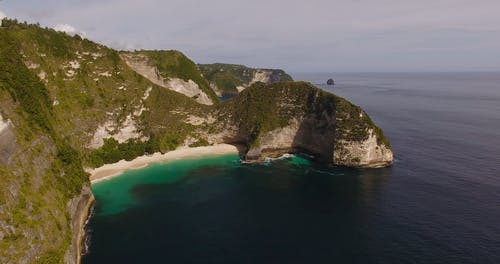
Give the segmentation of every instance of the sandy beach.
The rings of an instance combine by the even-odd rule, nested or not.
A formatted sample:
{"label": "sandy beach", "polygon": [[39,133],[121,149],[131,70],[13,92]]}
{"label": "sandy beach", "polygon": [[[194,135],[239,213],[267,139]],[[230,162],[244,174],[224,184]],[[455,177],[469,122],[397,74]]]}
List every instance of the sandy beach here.
{"label": "sandy beach", "polygon": [[181,159],[188,158],[215,155],[238,154],[238,150],[235,146],[227,144],[218,144],[218,145],[199,147],[192,148],[184,147],[163,154],[159,153],[155,153],[151,155],[140,156],[133,160],[129,161],[122,160],[112,164],[107,164],[101,167],[87,170],[91,175],[90,178],[91,183],[94,183],[114,177],[122,173],[127,170],[138,169],[148,166],[149,164]]}

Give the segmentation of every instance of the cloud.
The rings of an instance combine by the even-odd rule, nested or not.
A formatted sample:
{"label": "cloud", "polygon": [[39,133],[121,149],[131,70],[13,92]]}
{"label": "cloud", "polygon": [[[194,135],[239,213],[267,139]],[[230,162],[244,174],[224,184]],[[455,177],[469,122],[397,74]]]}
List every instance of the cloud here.
{"label": "cloud", "polygon": [[52,28],[57,31],[67,33],[65,34],[73,35],[78,34],[84,37],[86,36],[86,33],[83,31],[78,30],[74,27],[68,24],[58,24]]}
{"label": "cloud", "polygon": [[76,29],[72,26],[68,24],[56,24],[58,25],[54,26],[54,30],[67,33],[68,34],[74,34],[76,33]]}
{"label": "cloud", "polygon": [[4,19],[6,16],[6,14],[0,10],[0,20]]}
{"label": "cloud", "polygon": [[87,31],[87,38],[121,49],[133,49],[137,47],[148,49],[180,49],[197,62],[223,62],[238,63],[259,67],[277,67],[292,71],[376,71],[449,70],[463,70],[500,69],[497,61],[500,54],[500,31],[499,0],[425,0],[419,1],[373,0],[306,0],[217,0],[209,1],[187,0],[105,0],[67,1],[49,0],[1,1],[2,7],[10,17],[50,26],[65,22],[54,29],[73,34]]}

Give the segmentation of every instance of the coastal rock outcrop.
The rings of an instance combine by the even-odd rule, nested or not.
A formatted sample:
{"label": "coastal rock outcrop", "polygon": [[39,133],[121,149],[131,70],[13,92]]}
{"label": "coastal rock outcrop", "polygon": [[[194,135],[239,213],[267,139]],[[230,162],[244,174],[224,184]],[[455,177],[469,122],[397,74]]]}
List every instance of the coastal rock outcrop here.
{"label": "coastal rock outcrop", "polygon": [[268,157],[274,157],[289,153],[304,153],[312,155],[319,161],[343,166],[372,168],[392,165],[393,157],[390,145],[380,129],[374,125],[370,118],[361,108],[350,103],[344,99],[321,90],[308,83],[300,82],[284,82],[265,86],[259,85],[251,87],[229,102],[220,112],[224,120],[229,120],[225,127],[238,127],[231,136],[226,133],[222,141],[242,144],[247,146],[244,156],[247,162],[261,161]]}
{"label": "coastal rock outcrop", "polygon": [[365,167],[369,168],[384,167],[393,162],[393,154],[389,146],[379,143],[379,138],[371,128],[368,132],[369,136],[365,140],[359,141],[352,141],[339,140],[334,147],[333,157],[334,163],[352,167]]}

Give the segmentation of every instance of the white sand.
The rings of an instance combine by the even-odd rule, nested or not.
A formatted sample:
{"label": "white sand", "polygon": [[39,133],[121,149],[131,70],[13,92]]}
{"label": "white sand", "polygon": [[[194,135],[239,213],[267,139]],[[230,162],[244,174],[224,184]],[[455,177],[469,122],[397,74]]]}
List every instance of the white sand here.
{"label": "white sand", "polygon": [[120,160],[119,162],[111,164],[107,164],[101,167],[87,170],[91,175],[90,178],[91,183],[94,183],[114,177],[122,173],[127,170],[143,168],[152,163],[156,163],[187,158],[214,155],[238,154],[238,150],[235,146],[227,144],[217,144],[219,145],[200,147],[190,148],[186,147],[177,149],[164,154],[158,153],[139,157],[131,161]]}

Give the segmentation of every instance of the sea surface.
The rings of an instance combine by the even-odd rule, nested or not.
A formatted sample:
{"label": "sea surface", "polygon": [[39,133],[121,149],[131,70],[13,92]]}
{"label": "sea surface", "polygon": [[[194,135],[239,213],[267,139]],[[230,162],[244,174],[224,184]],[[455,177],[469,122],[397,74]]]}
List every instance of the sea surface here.
{"label": "sea surface", "polygon": [[[94,213],[89,223],[89,253],[83,259],[84,263],[493,263],[500,263],[500,73],[390,73],[330,74],[294,74],[295,80],[305,80],[345,98],[362,107],[385,132],[392,144],[396,160],[390,169],[349,169],[316,164],[303,157],[288,158],[257,165],[241,165],[237,155],[200,158],[158,164],[139,170],[126,172],[121,176],[94,185],[93,190],[97,200]],[[336,86],[323,85],[328,78],[335,78]]]}

